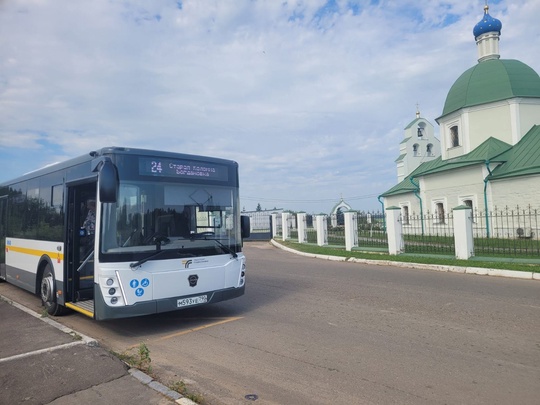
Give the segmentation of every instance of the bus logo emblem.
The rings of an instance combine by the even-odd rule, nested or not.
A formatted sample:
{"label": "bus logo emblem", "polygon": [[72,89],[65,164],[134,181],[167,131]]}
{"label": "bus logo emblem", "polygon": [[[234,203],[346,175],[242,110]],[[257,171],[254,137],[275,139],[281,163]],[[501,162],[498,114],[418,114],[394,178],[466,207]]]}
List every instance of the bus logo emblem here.
{"label": "bus logo emblem", "polygon": [[190,260],[183,260],[182,263],[183,264],[185,268],[189,268],[189,267],[192,263],[194,261]]}
{"label": "bus logo emblem", "polygon": [[195,287],[197,284],[198,280],[198,276],[196,275],[190,275],[188,278],[189,283],[190,287]]}

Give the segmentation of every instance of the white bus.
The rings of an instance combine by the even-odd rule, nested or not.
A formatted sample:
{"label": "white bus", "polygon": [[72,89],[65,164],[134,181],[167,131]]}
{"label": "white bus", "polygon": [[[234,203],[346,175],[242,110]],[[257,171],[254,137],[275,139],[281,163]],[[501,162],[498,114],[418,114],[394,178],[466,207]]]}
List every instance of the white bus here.
{"label": "white bus", "polygon": [[40,296],[48,313],[56,317],[71,309],[98,320],[146,315],[213,303],[241,296],[245,290],[246,264],[242,249],[242,240],[249,235],[249,218],[240,215],[239,198],[238,165],[233,161],[191,155],[116,147],[108,147],[68,161],[49,166],[0,185],[0,280],[9,282]]}

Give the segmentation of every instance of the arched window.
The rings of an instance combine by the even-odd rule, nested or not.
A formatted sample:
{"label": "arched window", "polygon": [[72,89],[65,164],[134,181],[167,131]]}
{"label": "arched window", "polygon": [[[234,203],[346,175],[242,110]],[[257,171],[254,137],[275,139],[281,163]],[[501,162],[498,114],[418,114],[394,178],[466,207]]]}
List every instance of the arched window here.
{"label": "arched window", "polygon": [[427,145],[426,150],[427,156],[433,156],[433,152],[432,151],[433,146],[431,143]]}
{"label": "arched window", "polygon": [[438,202],[437,204],[436,202],[436,217],[437,223],[441,224],[445,224],[445,214],[444,205],[442,202]]}
{"label": "arched window", "polygon": [[413,147],[413,156],[419,156],[419,146],[418,144],[414,144]]}
{"label": "arched window", "polygon": [[409,225],[409,208],[407,205],[403,205],[402,208],[402,224],[405,225]]}
{"label": "arched window", "polygon": [[451,147],[456,147],[460,145],[459,140],[459,134],[458,127],[457,125],[450,127],[450,141]]}
{"label": "arched window", "polygon": [[462,201],[462,204],[470,208],[471,210],[471,218],[473,223],[477,222],[476,221],[476,217],[475,217],[473,201],[472,199],[466,199]]}

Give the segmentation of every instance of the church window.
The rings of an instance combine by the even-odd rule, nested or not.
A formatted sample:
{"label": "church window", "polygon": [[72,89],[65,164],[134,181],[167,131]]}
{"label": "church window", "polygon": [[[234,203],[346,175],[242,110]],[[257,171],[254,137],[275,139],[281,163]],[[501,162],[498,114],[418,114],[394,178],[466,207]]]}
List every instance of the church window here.
{"label": "church window", "polygon": [[474,209],[473,200],[469,198],[465,198],[467,199],[463,199],[461,204],[462,204],[470,208],[471,210],[471,218],[473,223],[476,222],[475,219]]}
{"label": "church window", "polygon": [[459,134],[458,127],[457,125],[450,127],[450,139],[451,147],[457,147],[460,145],[459,140]]}
{"label": "church window", "polygon": [[409,225],[409,207],[406,205],[404,205],[400,208],[402,208],[402,213],[401,211],[402,219],[402,224],[405,225]]}
{"label": "church window", "polygon": [[444,204],[441,202],[437,202],[435,205],[435,223],[441,224],[445,224],[445,215]]}
{"label": "church window", "polygon": [[415,156],[419,156],[419,146],[418,144],[414,144],[413,147],[413,155]]}
{"label": "church window", "polygon": [[428,144],[426,150],[427,156],[433,156],[433,152],[432,151],[433,146],[430,142],[430,144]]}

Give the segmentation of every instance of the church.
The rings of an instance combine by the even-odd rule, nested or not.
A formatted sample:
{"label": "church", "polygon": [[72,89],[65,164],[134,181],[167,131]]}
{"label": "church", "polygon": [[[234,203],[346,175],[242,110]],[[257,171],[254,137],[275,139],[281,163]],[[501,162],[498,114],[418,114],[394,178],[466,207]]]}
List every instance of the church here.
{"label": "church", "polygon": [[[484,212],[507,207],[512,209],[530,207],[534,209],[540,208],[540,77],[531,67],[518,60],[501,59],[499,53],[499,43],[502,27],[501,21],[491,16],[486,4],[482,18],[475,26],[473,32],[478,53],[478,63],[463,73],[450,88],[440,117],[436,118],[440,131],[440,156],[435,148],[439,146],[432,138],[427,121],[421,119],[417,111],[417,118],[405,129],[406,133],[400,149],[400,156],[396,161],[398,173],[398,184],[383,193],[379,198],[386,208],[392,206],[400,207],[403,218],[408,218],[409,214],[431,214],[440,218],[457,206],[466,205],[477,211]],[[408,163],[419,150],[422,154],[418,165]],[[425,124],[423,133],[427,140],[423,147],[419,123]],[[403,148],[403,143],[417,146],[409,151]],[[419,134],[415,137],[414,132],[415,126]]]}

